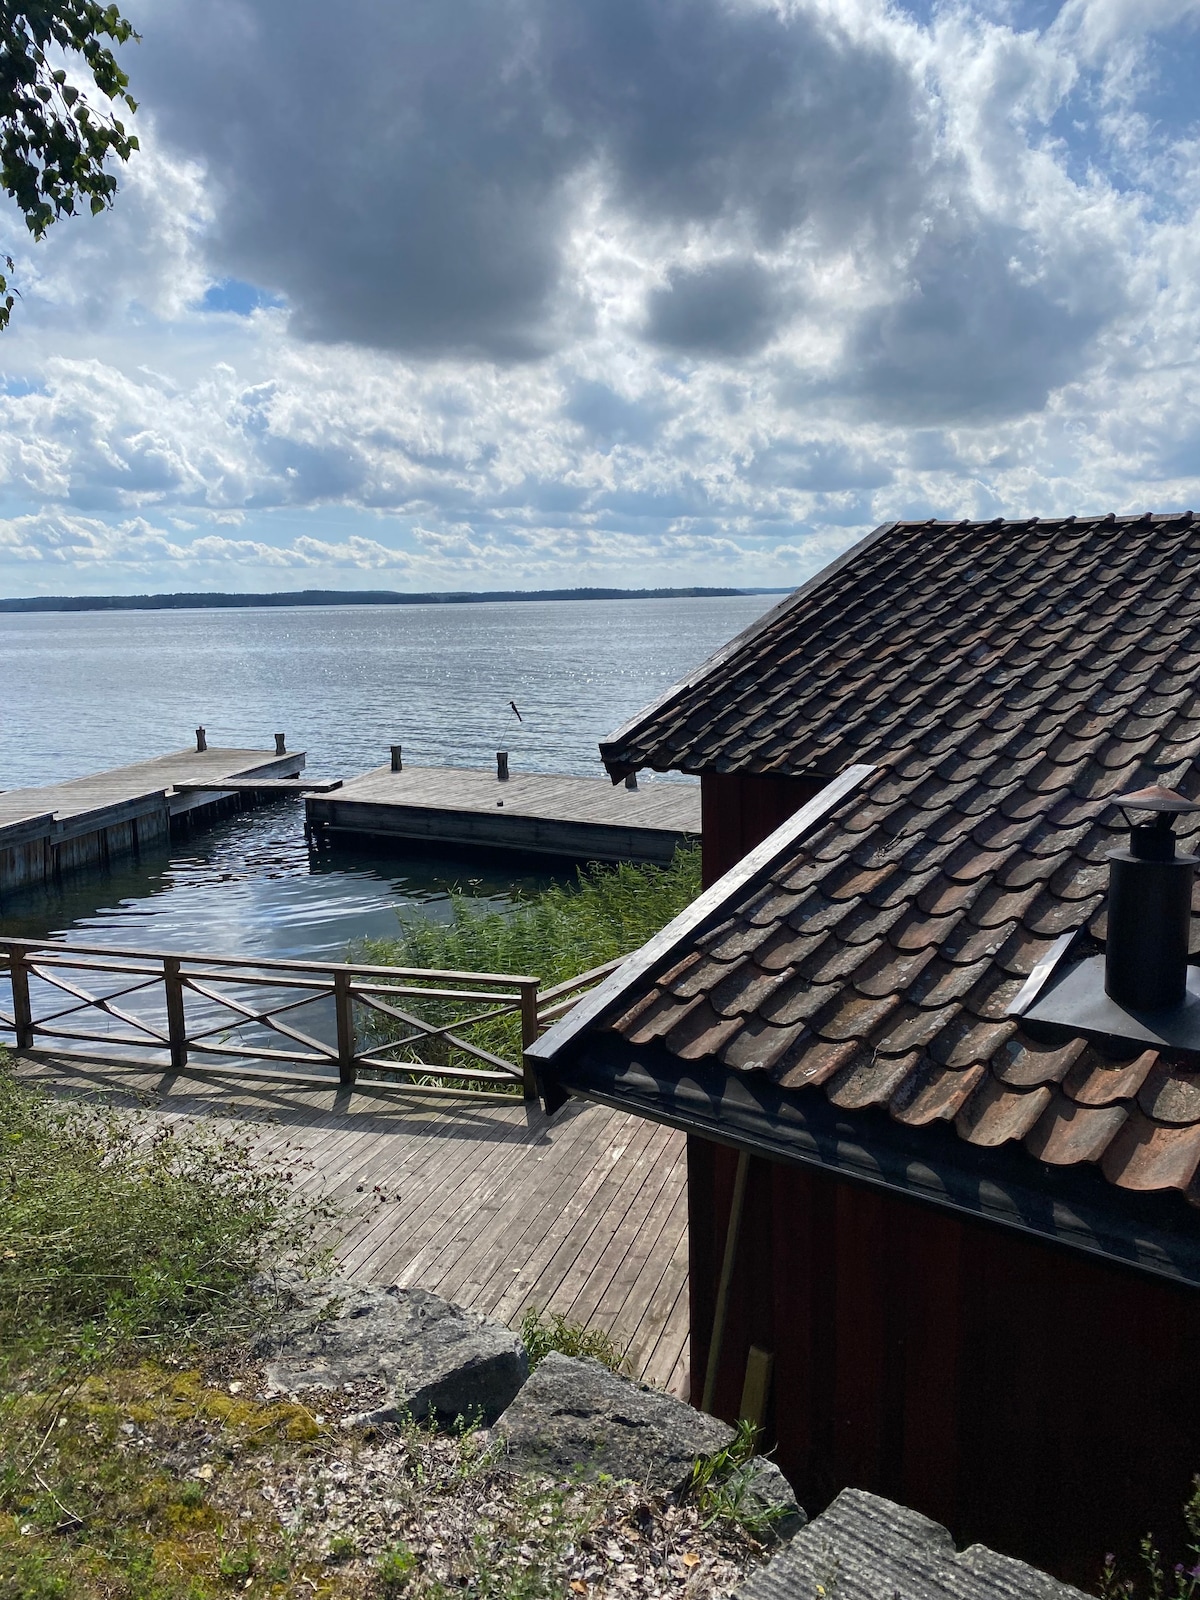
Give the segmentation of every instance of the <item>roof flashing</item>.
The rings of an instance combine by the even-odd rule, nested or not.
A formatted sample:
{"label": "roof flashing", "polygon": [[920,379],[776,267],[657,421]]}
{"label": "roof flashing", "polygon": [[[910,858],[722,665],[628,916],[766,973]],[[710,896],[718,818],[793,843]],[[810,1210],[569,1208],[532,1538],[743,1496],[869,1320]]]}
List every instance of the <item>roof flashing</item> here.
{"label": "roof flashing", "polygon": [[1105,957],[1095,956],[1071,965],[1022,1015],[1025,1022],[1052,1024],[1067,1029],[1071,1034],[1103,1042],[1114,1038],[1141,1048],[1183,1052],[1200,1059],[1200,968],[1188,966],[1186,996],[1181,1004],[1155,1011],[1136,1011],[1121,1005],[1105,991]]}

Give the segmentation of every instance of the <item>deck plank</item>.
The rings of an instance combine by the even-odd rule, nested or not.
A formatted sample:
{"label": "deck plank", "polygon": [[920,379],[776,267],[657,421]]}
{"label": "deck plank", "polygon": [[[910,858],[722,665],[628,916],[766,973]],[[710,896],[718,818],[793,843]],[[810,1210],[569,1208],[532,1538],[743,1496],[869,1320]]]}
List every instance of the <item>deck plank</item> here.
{"label": "deck plank", "polygon": [[[505,1281],[511,1280],[516,1263],[530,1254],[554,1215],[586,1177],[578,1153],[560,1150],[552,1164],[547,1164],[525,1191],[513,1195],[509,1203],[495,1213],[488,1228],[471,1240],[468,1248],[442,1279],[441,1294],[482,1308],[495,1302]],[[612,1128],[608,1120],[588,1119],[584,1130],[594,1133],[586,1156],[590,1169],[604,1168],[604,1148]],[[605,1189],[610,1173],[605,1169],[590,1216],[590,1226],[600,1226]],[[511,1238],[513,1248],[500,1253],[500,1240]],[[629,1140],[648,1137],[640,1128]]]}
{"label": "deck plank", "polygon": [[398,773],[385,766],[345,781],[336,792],[306,798],[306,818],[318,834],[384,836],[412,841],[425,840],[613,860],[629,859],[668,860],[677,844],[701,835],[700,791],[697,785],[655,780],[631,790],[600,777],[579,777],[515,771],[502,783],[490,769],[406,767]]}
{"label": "deck plank", "polygon": [[399,1091],[387,1096],[256,1082],[239,1085],[21,1057],[15,1070],[59,1094],[81,1093],[172,1119],[212,1118],[244,1130],[263,1154],[295,1166],[300,1195],[331,1197],[342,1205],[333,1241],[337,1257],[354,1280],[423,1286],[515,1326],[529,1304],[570,1316],[610,1334],[638,1374],[662,1387],[686,1385],[687,1259],[684,1136],[608,1108],[573,1102],[552,1120],[519,1101],[481,1103],[468,1092],[432,1101]]}

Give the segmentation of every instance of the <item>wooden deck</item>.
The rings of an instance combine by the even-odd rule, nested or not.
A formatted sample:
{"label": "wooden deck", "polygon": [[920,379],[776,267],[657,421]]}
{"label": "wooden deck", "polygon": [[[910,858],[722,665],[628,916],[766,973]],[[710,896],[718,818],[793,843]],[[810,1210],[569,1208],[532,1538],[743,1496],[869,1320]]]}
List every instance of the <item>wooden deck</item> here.
{"label": "wooden deck", "polygon": [[537,1107],[476,1093],[432,1098],[397,1092],[303,1090],[261,1083],[228,1085],[21,1058],[17,1072],[59,1092],[96,1094],[126,1102],[138,1091],[156,1116],[239,1118],[253,1128],[262,1151],[298,1161],[303,1191],[331,1195],[343,1208],[336,1253],[345,1270],[359,1281],[421,1286],[487,1316],[515,1325],[527,1307],[536,1306],[609,1333],[644,1380],[686,1398],[688,1318],[685,1142],[678,1132],[602,1107],[573,1102],[548,1121]]}
{"label": "wooden deck", "polygon": [[401,772],[382,767],[345,782],[336,793],[306,798],[306,821],[314,835],[368,836],[505,850],[577,859],[669,861],[678,844],[700,837],[700,787],[656,781],[633,790],[613,785],[606,779],[515,772],[503,782],[490,770],[406,766]]}
{"label": "wooden deck", "polygon": [[219,788],[224,779],[234,783],[256,777],[269,783],[299,774],[306,763],[303,751],[283,754],[251,749],[211,748],[203,752],[187,749],[117,769],[45,786],[0,792],[0,892],[51,879],[64,870],[97,865],[168,839],[173,821],[201,820],[207,811],[210,815],[238,790]]}

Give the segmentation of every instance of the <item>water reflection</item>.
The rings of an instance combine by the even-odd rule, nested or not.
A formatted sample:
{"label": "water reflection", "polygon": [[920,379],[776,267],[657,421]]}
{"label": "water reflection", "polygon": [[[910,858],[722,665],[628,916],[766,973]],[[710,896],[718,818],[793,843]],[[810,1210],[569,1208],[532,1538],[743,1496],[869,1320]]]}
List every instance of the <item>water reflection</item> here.
{"label": "water reflection", "polygon": [[219,953],[227,955],[341,960],[354,940],[396,934],[402,917],[449,917],[451,892],[458,889],[473,903],[503,906],[554,881],[551,873],[515,871],[509,862],[483,863],[430,853],[382,855],[367,847],[311,855],[303,841],[303,802],[287,799],[231,819],[168,850],[114,863],[109,869],[65,876],[62,883],[9,894],[0,908],[0,929],[9,936],[68,938],[89,945]]}

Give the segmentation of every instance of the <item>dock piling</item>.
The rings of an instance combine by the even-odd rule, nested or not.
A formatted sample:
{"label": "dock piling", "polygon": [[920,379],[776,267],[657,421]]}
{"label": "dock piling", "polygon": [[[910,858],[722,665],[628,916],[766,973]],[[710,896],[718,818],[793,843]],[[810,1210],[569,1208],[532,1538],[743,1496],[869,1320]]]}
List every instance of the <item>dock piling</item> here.
{"label": "dock piling", "polygon": [[198,753],[203,753],[207,751],[206,729],[202,726],[198,726],[195,731],[196,745],[196,749]]}
{"label": "dock piling", "polygon": [[629,774],[624,781],[626,790],[637,790],[638,785],[636,772]]}
{"label": "dock piling", "polygon": [[282,731],[274,733],[275,745],[275,751],[276,755],[282,755],[286,754],[286,746],[285,735]]}
{"label": "dock piling", "polygon": [[496,753],[497,771],[497,777],[498,781],[508,781],[509,777],[509,765],[508,767],[509,753],[506,751],[499,751]]}
{"label": "dock piling", "polygon": [[394,772],[399,772],[403,770],[402,759],[402,745],[398,744],[394,744],[390,746],[391,760],[391,770]]}

